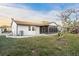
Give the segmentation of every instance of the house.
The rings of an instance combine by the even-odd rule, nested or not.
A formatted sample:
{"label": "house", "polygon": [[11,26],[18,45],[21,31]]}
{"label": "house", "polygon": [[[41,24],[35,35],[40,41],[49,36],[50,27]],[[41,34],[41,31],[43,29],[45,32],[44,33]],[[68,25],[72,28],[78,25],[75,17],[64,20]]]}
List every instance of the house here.
{"label": "house", "polygon": [[57,27],[55,23],[52,23],[55,25],[50,25],[53,24],[46,21],[40,21],[36,22],[32,21],[27,21],[19,20],[15,20],[12,18],[11,28],[12,30],[12,35],[16,36],[17,35],[23,36],[26,35],[32,35],[45,34],[51,33],[58,32],[58,31]]}
{"label": "house", "polygon": [[2,32],[2,28],[0,26],[0,35]]}
{"label": "house", "polygon": [[1,16],[0,19],[0,33],[1,35],[5,33],[10,33],[11,31],[11,21],[9,17],[7,17]]}

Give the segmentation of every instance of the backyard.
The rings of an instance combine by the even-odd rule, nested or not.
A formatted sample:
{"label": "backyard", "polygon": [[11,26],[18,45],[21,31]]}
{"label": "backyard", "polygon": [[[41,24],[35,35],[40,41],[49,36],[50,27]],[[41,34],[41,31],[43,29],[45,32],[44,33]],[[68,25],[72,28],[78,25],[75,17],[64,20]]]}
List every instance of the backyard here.
{"label": "backyard", "polygon": [[60,39],[59,40],[57,35],[44,36],[40,36],[25,38],[7,38],[4,36],[0,36],[0,55],[3,56],[7,56],[5,55],[10,56],[23,56],[21,55],[26,56],[77,56],[78,55],[79,57],[79,34],[76,34],[64,33],[63,37]]}

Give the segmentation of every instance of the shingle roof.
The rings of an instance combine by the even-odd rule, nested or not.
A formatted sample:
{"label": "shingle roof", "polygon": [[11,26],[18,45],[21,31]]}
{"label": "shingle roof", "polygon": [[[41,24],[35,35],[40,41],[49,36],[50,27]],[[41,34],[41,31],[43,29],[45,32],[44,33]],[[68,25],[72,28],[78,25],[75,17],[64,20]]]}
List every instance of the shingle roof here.
{"label": "shingle roof", "polygon": [[26,25],[38,26],[48,26],[49,25],[47,21],[43,21],[39,22],[38,20],[38,22],[30,21],[23,21],[15,20],[16,24],[21,25],[28,26]]}

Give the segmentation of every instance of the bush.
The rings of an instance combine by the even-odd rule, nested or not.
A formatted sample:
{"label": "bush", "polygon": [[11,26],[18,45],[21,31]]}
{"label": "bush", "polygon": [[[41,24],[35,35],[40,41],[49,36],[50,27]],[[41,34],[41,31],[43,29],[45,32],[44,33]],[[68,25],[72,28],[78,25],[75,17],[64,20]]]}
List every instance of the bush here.
{"label": "bush", "polygon": [[72,29],[70,32],[74,34],[78,34],[79,32],[79,28],[74,28],[76,29]]}

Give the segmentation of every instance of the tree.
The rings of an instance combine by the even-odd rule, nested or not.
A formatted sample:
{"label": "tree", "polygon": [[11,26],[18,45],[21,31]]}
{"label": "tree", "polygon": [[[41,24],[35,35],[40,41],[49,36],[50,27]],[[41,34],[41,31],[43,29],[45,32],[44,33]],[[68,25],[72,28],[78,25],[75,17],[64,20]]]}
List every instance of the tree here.
{"label": "tree", "polygon": [[[72,27],[75,27],[78,19],[77,14],[79,11],[75,9],[68,9],[60,13],[60,16],[59,16],[62,22],[63,27],[62,27],[66,33],[68,31],[69,32]],[[73,22],[72,19],[69,17],[72,15],[73,12],[75,14],[75,18]]]}

